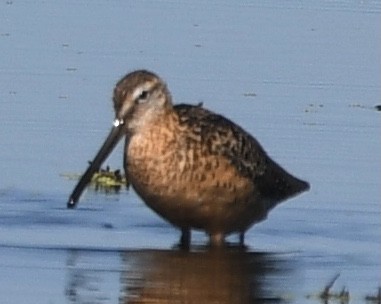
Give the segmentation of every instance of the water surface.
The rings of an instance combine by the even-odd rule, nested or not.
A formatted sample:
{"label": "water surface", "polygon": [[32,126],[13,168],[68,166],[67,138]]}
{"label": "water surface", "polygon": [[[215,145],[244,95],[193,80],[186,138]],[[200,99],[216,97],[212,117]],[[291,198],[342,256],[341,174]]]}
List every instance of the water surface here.
{"label": "water surface", "polygon": [[[0,132],[0,260],[0,303],[148,303],[158,300],[169,303],[319,303],[317,295],[336,273],[341,273],[332,290],[338,293],[344,285],[350,291],[351,303],[362,303],[366,295],[375,293],[381,281],[380,138],[380,113],[373,108],[380,103],[380,1],[264,1],[231,3],[222,1],[197,2],[149,1],[134,2],[100,1],[0,1],[0,108],[2,126]],[[66,210],[66,201],[75,183],[62,177],[61,173],[81,173],[94,155],[109,129],[113,118],[111,96],[113,85],[122,75],[136,68],[146,68],[156,72],[166,80],[176,102],[204,102],[204,106],[220,113],[239,123],[262,143],[270,155],[291,172],[309,181],[312,187],[310,191],[277,207],[266,221],[251,228],[246,237],[247,249],[229,248],[215,252],[205,247],[207,238],[200,232],[194,234],[191,252],[185,253],[176,249],[179,233],[149,210],[133,192],[124,190],[117,194],[106,194],[89,190],[75,210]],[[112,168],[122,168],[121,144],[107,162]],[[228,242],[235,243],[238,237],[232,235]]]}

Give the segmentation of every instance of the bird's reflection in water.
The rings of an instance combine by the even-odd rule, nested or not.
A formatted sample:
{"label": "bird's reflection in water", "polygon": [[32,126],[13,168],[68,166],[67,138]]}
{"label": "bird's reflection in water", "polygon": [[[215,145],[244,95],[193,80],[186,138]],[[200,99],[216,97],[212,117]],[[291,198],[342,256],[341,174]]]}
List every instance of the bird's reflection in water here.
{"label": "bird's reflection in water", "polygon": [[286,303],[287,291],[285,286],[289,286],[292,269],[289,259],[275,254],[254,253],[238,248],[225,248],[218,250],[202,250],[193,252],[175,251],[163,251],[153,250],[130,252],[126,252],[122,254],[125,267],[121,277],[121,292],[120,303],[216,303],[220,304],[227,303]]}

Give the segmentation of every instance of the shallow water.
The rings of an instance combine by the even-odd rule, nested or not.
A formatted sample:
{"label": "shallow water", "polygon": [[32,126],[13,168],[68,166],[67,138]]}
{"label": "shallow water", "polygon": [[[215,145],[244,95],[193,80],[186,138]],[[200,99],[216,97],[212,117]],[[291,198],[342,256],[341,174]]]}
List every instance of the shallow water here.
{"label": "shallow water", "polygon": [[[337,273],[341,273],[331,290],[338,293],[344,285],[350,292],[350,303],[363,303],[366,295],[374,294],[381,283],[380,136],[380,113],[373,108],[381,103],[380,42],[381,1],[264,1],[231,3],[223,1],[195,2],[150,1],[132,2],[100,1],[0,1],[0,108],[2,126],[0,132],[0,271],[0,303],[151,303],[155,300],[170,303],[320,303],[316,296]],[[81,173],[94,155],[109,130],[113,116],[110,98],[113,85],[123,74],[137,68],[148,68],[165,78],[176,102],[204,102],[204,106],[227,116],[255,135],[271,156],[291,172],[309,181],[312,187],[310,191],[277,207],[266,221],[255,226],[246,235],[247,250],[232,247],[216,252],[204,247],[208,239],[200,232],[194,232],[191,253],[184,253],[175,248],[180,233],[148,210],[134,192],[124,190],[117,194],[106,194],[89,190],[75,210],[66,210],[66,201],[75,183],[62,177],[62,173]],[[112,168],[122,168],[121,144],[107,162]],[[233,234],[228,240],[233,243],[238,239]]]}

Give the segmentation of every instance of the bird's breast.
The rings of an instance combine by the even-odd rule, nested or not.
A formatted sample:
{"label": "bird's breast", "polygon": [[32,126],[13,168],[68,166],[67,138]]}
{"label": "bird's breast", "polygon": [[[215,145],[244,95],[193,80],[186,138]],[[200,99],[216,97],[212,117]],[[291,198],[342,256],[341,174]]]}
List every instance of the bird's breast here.
{"label": "bird's breast", "polygon": [[220,155],[211,155],[201,141],[186,135],[181,130],[171,131],[166,129],[154,128],[153,130],[136,134],[131,137],[126,148],[126,173],[129,180],[135,189],[145,200],[162,198],[167,200],[173,196],[184,201],[220,201],[220,200],[233,202],[243,195],[252,190],[252,186],[248,178],[242,177],[230,161]]}

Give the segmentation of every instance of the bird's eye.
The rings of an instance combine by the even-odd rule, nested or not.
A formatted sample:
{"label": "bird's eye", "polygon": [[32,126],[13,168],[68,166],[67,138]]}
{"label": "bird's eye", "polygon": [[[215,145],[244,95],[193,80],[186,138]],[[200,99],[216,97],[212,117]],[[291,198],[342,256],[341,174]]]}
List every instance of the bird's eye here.
{"label": "bird's eye", "polygon": [[148,91],[144,90],[143,90],[138,97],[137,100],[138,103],[144,103],[147,99],[149,94]]}

